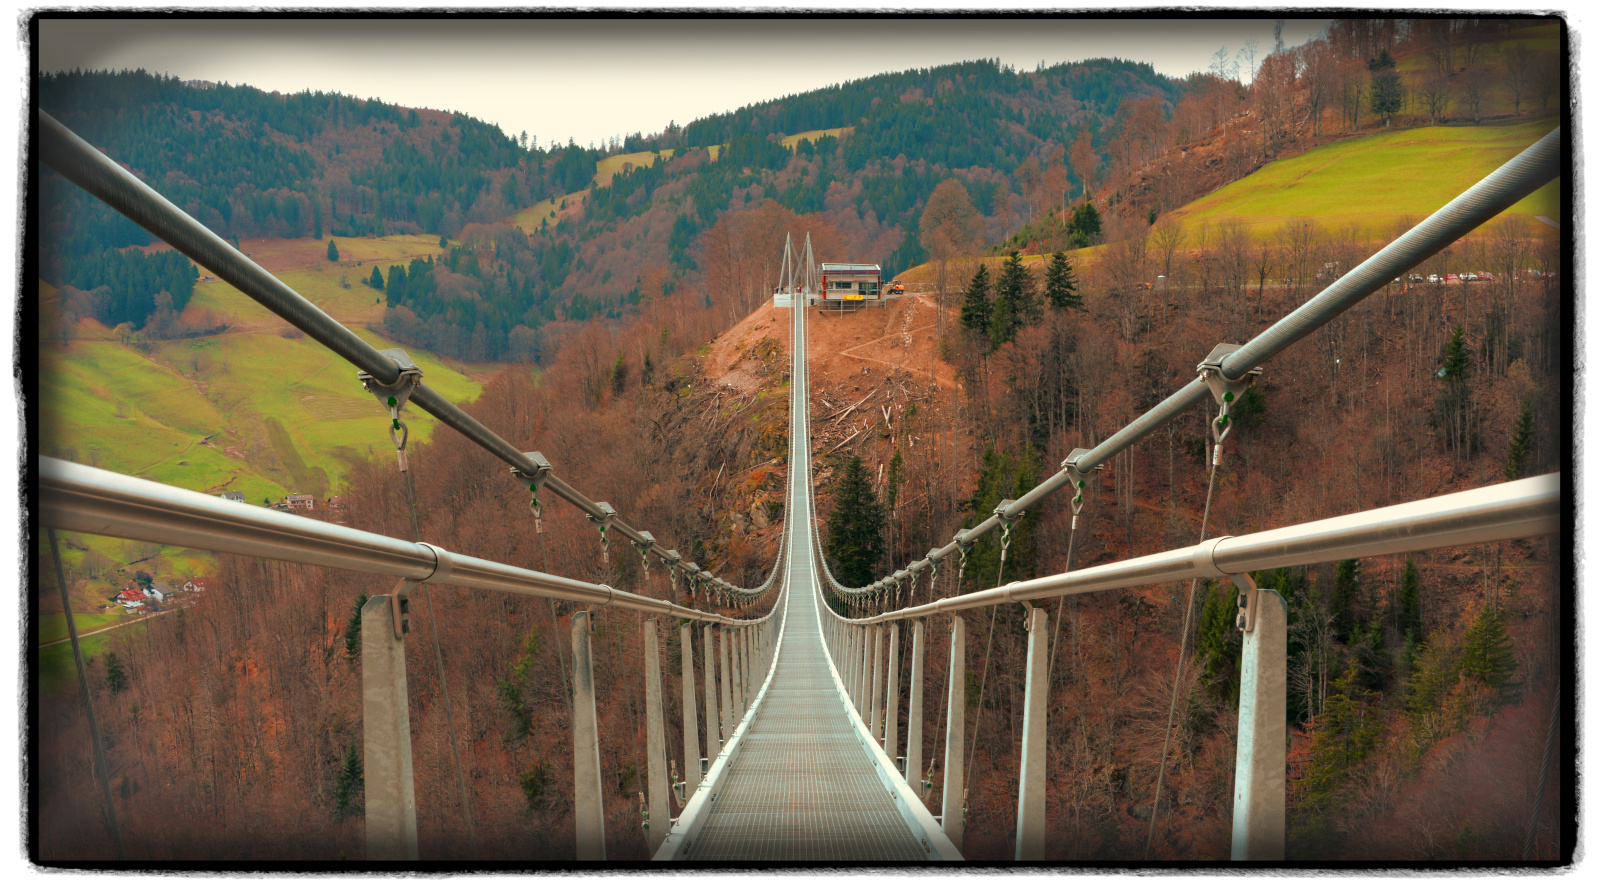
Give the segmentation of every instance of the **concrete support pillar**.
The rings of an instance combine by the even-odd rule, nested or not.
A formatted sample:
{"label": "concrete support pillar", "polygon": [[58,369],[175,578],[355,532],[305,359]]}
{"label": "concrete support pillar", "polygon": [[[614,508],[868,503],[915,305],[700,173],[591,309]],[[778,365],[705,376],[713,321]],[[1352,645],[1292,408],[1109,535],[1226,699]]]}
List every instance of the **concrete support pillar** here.
{"label": "concrete support pillar", "polygon": [[875,741],[881,741],[882,736],[883,678],[882,666],[883,638],[881,626],[874,626],[871,631],[872,635],[869,645],[872,653],[872,659],[868,667],[864,667],[864,671],[870,669],[869,731]]}
{"label": "concrete support pillar", "polygon": [[1238,861],[1282,862],[1285,858],[1286,723],[1287,606],[1277,592],[1256,590],[1247,577],[1241,582],[1237,577],[1243,601],[1247,584],[1255,597],[1252,629],[1244,632],[1231,859]]}
{"label": "concrete support pillar", "polygon": [[574,670],[573,738],[574,750],[574,813],[576,828],[576,858],[580,861],[602,861],[606,859],[603,795],[601,776],[591,641],[590,614],[586,611],[579,611],[573,615],[572,635]]}
{"label": "concrete support pillar", "polygon": [[692,649],[692,627],[686,623],[680,627],[680,637],[682,669],[682,693],[684,752],[684,800],[695,791],[700,781],[700,759],[694,663]]}
{"label": "concrete support pillar", "polygon": [[913,622],[908,716],[906,732],[905,759],[905,777],[919,797],[926,798],[920,785],[923,774],[922,766],[924,673],[923,669],[924,651],[924,620],[918,619]]}
{"label": "concrete support pillar", "polygon": [[891,624],[889,634],[887,668],[888,668],[884,725],[884,746],[886,755],[893,761],[896,757],[898,726],[899,678],[899,620]]}
{"label": "concrete support pillar", "polygon": [[724,744],[730,739],[734,729],[735,716],[732,685],[733,673],[731,666],[730,630],[726,626],[720,630],[719,648],[721,664],[722,738]]}
{"label": "concrete support pillar", "polygon": [[942,826],[944,832],[959,851],[962,845],[964,829],[964,765],[965,755],[964,736],[965,696],[965,639],[964,620],[959,616],[952,616],[947,707],[948,711],[942,810]]}
{"label": "concrete support pillar", "polygon": [[1025,683],[1025,694],[1015,859],[1020,860],[1043,860],[1045,856],[1046,726],[1049,691],[1048,652],[1048,614],[1041,608],[1033,608],[1030,617]]}
{"label": "concrete support pillar", "polygon": [[668,759],[664,721],[662,681],[659,652],[658,625],[656,619],[646,619],[643,625],[643,638],[644,642],[647,733],[647,751],[648,825],[645,836],[649,851],[653,855],[666,836],[670,827],[670,807],[668,773]]}
{"label": "concrete support pillar", "polygon": [[707,623],[702,629],[703,663],[706,703],[705,733],[706,757],[708,762],[719,754],[721,745],[716,662],[716,646],[715,627]]}
{"label": "concrete support pillar", "polygon": [[[731,661],[732,690],[731,717],[735,728],[743,717],[745,710],[745,672],[741,653],[742,629],[731,629],[728,634],[729,650]],[[731,729],[726,737],[731,738]]]}
{"label": "concrete support pillar", "polygon": [[363,695],[366,860],[373,861],[418,861],[418,846],[404,641],[396,636],[391,596],[372,596],[361,608],[361,660]]}

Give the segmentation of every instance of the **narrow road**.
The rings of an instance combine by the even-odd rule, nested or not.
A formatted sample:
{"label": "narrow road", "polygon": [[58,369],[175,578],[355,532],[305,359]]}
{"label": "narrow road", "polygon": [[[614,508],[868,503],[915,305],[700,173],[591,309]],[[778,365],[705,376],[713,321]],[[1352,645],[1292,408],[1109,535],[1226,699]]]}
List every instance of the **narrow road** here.
{"label": "narrow road", "polygon": [[[138,619],[79,634],[80,639],[132,625],[145,622],[149,619],[171,613],[171,610],[165,610]],[[38,650],[69,642],[70,636],[38,645]]]}

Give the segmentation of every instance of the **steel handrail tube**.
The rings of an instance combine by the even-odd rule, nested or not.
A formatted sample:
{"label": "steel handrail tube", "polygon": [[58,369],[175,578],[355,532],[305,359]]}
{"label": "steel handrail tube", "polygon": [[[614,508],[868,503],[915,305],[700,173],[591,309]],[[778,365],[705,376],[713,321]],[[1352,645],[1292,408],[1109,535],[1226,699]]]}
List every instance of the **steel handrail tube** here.
{"label": "steel handrail tube", "polygon": [[[376,574],[427,583],[439,569],[439,556],[432,547],[286,513],[248,505],[50,457],[40,457],[41,522],[54,528]],[[747,621],[691,609],[672,602],[448,551],[449,573],[440,581],[451,585],[621,608],[731,626],[747,626],[765,621],[774,614]]]}
{"label": "steel handrail tube", "polygon": [[1218,577],[1268,569],[1457,546],[1466,546],[1550,534],[1560,531],[1560,473],[1550,474],[1238,537],[1225,537],[1137,558],[1029,580],[869,617],[839,620],[856,625],[875,624],[1008,603],[1032,602],[1067,595],[1135,587],[1193,578]]}
{"label": "steel handrail tube", "polygon": [[[59,173],[213,273],[380,382],[390,385],[399,378],[399,368],[393,361],[150,187],[47,113],[39,111],[42,159]],[[511,466],[531,475],[537,467],[517,448],[432,388],[420,383],[414,390],[409,401]],[[552,473],[544,478],[544,486],[591,517],[603,515],[595,502]],[[644,540],[639,531],[617,518],[609,526],[635,544]],[[667,548],[655,542],[649,550],[665,563]],[[739,590],[745,594],[760,594],[771,582],[770,576],[761,591]]]}

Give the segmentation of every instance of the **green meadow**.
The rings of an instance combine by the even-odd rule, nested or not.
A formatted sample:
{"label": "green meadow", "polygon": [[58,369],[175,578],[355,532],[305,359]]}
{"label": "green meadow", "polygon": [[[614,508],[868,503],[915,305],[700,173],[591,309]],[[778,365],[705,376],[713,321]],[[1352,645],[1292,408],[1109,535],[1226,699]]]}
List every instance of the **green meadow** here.
{"label": "green meadow", "polygon": [[[1558,118],[1554,117],[1483,126],[1445,126],[1389,131],[1330,144],[1266,166],[1256,172],[1170,213],[1190,228],[1234,217],[1243,221],[1255,237],[1271,235],[1292,217],[1311,217],[1332,231],[1352,226],[1374,234],[1390,232],[1396,221],[1408,215],[1420,221],[1556,127]],[[1547,184],[1506,211],[1532,219],[1540,215],[1561,221],[1559,180]],[[1534,229],[1556,232],[1535,221]]]}

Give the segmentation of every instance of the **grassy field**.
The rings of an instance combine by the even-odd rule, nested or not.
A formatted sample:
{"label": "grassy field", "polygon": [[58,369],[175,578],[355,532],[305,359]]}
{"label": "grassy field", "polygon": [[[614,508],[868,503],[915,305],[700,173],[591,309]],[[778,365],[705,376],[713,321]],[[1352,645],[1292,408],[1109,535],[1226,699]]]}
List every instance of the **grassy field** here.
{"label": "grassy field", "polygon": [[[185,317],[229,323],[228,331],[203,337],[165,341],[123,340],[91,319],[81,322],[69,344],[42,333],[39,366],[40,433],[42,453],[208,494],[236,490],[255,506],[294,491],[324,496],[340,493],[351,460],[375,456],[392,459],[385,409],[358,385],[354,368],[224,282],[201,281]],[[379,349],[402,346],[362,327],[382,317],[381,294],[362,283],[371,268],[439,252],[438,238],[408,236],[369,240],[338,240],[342,263],[326,262],[326,240],[244,241],[240,246],[286,283]],[[123,615],[104,611],[109,597],[141,569],[168,583],[214,572],[214,557],[206,552],[107,538],[63,533],[62,559],[72,587],[72,605],[83,625]],[[454,402],[475,400],[495,366],[453,366],[415,348],[405,348],[423,370],[426,383]],[[52,574],[36,591],[43,634],[58,637],[66,633]],[[70,657],[61,646],[40,653],[49,685],[70,677]],[[437,421],[416,409],[407,409],[412,442],[430,439]],[[41,282],[42,313],[51,314],[55,290]],[[41,537],[37,552],[48,557],[48,543]]]}
{"label": "grassy field", "polygon": [[[80,636],[110,626],[129,621],[132,617],[121,610],[96,614],[84,613],[76,613],[74,619]],[[39,618],[39,644],[41,645],[68,638],[67,620],[63,614],[43,614]]]}
{"label": "grassy field", "polygon": [[[1512,113],[1515,107],[1509,90],[1498,87],[1497,80],[1505,75],[1505,53],[1518,47],[1544,52],[1559,53],[1560,25],[1552,23],[1530,28],[1523,28],[1510,32],[1505,39],[1489,42],[1480,48],[1478,61],[1469,68],[1465,65],[1465,47],[1455,47],[1453,63],[1458,72],[1448,82],[1453,86],[1454,97],[1446,109],[1446,119],[1471,119],[1471,111],[1459,100],[1466,73],[1480,72],[1487,76],[1491,84],[1479,112],[1485,116],[1498,116]],[[1396,69],[1407,81],[1420,82],[1433,77],[1433,63],[1425,53],[1418,52],[1397,60]],[[1537,91],[1531,88],[1523,96],[1521,110],[1525,113],[1538,107]],[[1410,108],[1407,113],[1418,113],[1420,109]]]}
{"label": "grassy field", "polygon": [[841,138],[854,131],[854,126],[826,129],[812,130],[783,137],[783,144],[792,150],[803,140],[809,140],[813,142],[822,137],[829,135]]}
{"label": "grassy field", "polygon": [[[625,154],[620,154],[604,158],[598,162],[596,173],[593,180],[594,186],[601,187],[609,186],[613,177],[622,172],[625,165],[630,164],[636,167],[650,166],[655,163],[658,155],[654,152],[647,151]],[[675,150],[668,148],[659,152],[660,159],[667,160],[673,156]]]}
{"label": "grassy field", "polygon": [[[562,216],[574,213],[579,210],[588,196],[588,190],[584,190],[543,201],[520,211],[512,217],[511,223],[527,231],[535,231],[542,221],[549,221],[553,226]],[[565,205],[565,209],[560,208]]]}
{"label": "grassy field", "polygon": [[[1170,213],[1190,228],[1228,218],[1243,219],[1255,236],[1271,235],[1291,217],[1313,217],[1332,231],[1354,226],[1375,233],[1390,232],[1396,220],[1408,215],[1420,220],[1549,132],[1559,122],[1555,117],[1481,126],[1446,126],[1390,131],[1335,143],[1277,162]],[[1558,180],[1547,185],[1507,210],[1530,219],[1539,215],[1561,220]],[[1532,227],[1555,234],[1540,223]]]}
{"label": "grassy field", "polygon": [[[37,671],[40,682],[41,694],[48,696],[58,695],[66,691],[78,690],[77,677],[70,642],[35,650],[37,657]],[[135,624],[120,630],[83,638],[80,643],[86,661],[89,665],[89,675],[91,679],[104,679],[104,665],[98,661],[105,653],[109,642],[114,638],[133,638],[140,634],[145,627],[141,624]],[[86,615],[79,614],[78,619],[80,632],[86,631],[82,625]]]}

